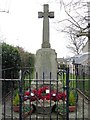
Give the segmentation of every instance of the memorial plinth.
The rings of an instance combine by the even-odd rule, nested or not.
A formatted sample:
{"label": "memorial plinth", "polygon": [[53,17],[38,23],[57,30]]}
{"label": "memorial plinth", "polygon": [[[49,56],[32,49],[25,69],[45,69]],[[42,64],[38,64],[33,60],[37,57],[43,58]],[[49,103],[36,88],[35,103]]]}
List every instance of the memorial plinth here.
{"label": "memorial plinth", "polygon": [[37,63],[35,65],[36,71],[38,74],[38,79],[42,79],[41,80],[43,79],[50,80],[50,79],[52,80],[56,80],[57,76],[57,55],[54,49],[48,48],[41,48],[43,49],[39,49],[36,53],[36,59],[35,63]]}

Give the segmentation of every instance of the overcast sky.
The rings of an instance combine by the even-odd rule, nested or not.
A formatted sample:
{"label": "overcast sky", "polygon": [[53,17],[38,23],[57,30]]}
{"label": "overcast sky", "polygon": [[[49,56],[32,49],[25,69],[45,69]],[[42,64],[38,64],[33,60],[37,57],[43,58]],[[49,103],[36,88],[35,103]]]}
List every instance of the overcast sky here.
{"label": "overcast sky", "polygon": [[[24,48],[26,50],[33,53],[36,53],[37,50],[41,48],[42,39],[42,35],[43,19],[38,19],[38,13],[39,11],[43,11],[43,4],[49,4],[49,9],[50,11],[54,11],[54,15],[55,15],[54,19],[50,19],[50,38],[51,48],[56,50],[57,56],[60,57],[64,57],[69,56],[71,55],[69,50],[66,48],[67,42],[68,41],[64,34],[57,31],[56,28],[56,23],[55,25],[56,20],[60,17],[60,18],[64,17],[64,15],[63,11],[60,11],[60,6],[58,2],[58,4],[54,2],[47,2],[51,0],[0,0],[0,9],[1,11],[3,10],[8,11],[9,9],[9,13],[1,12],[0,12],[0,39],[1,39],[8,43],[13,45],[17,45]],[[54,1],[56,0],[52,0],[50,1]],[[46,2],[43,2],[44,1]]]}

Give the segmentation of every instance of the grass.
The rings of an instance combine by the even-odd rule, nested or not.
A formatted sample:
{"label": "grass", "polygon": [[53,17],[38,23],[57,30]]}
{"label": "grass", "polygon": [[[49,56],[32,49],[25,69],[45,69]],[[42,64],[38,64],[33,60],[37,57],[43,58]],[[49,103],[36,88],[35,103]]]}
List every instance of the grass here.
{"label": "grass", "polygon": [[[85,77],[82,75],[81,76],[78,76],[76,77],[76,75],[75,74],[71,74],[71,73],[69,74],[69,80],[70,82],[69,82],[69,88],[74,88],[74,89],[76,88],[76,85],[77,85],[77,88],[79,88],[85,95],[90,97],[90,78],[88,78],[86,75]],[[64,88],[66,86],[66,73],[64,73],[58,76],[58,80],[60,80],[62,82]],[[77,84],[76,84],[76,79],[77,79]],[[86,78],[85,77],[86,77]]]}

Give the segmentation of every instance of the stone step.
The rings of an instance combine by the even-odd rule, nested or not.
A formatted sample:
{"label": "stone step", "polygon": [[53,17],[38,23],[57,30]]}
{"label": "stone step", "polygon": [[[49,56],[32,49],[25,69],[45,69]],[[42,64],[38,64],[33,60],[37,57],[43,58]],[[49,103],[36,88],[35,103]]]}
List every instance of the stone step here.
{"label": "stone step", "polygon": [[34,115],[33,113],[30,117],[29,115],[27,119],[30,119],[31,116],[31,120],[63,120],[63,119],[60,115],[56,116],[58,115],[54,113],[52,113],[50,117],[50,114],[45,114],[47,115],[43,114],[45,115],[41,114],[34,113]]}

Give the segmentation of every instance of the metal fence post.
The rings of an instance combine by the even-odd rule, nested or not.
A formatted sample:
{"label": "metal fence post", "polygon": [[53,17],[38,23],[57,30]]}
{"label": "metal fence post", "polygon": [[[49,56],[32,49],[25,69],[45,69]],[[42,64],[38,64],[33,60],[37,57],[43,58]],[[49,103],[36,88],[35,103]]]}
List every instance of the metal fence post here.
{"label": "metal fence post", "polygon": [[[75,64],[75,69],[76,81],[76,94],[78,94],[77,91],[77,87],[78,89],[77,82],[79,81],[77,81],[79,74],[79,64]],[[78,95],[76,98],[76,107],[75,116],[75,120],[77,120],[77,107]]]}
{"label": "metal fence post", "polygon": [[66,119],[69,120],[69,67],[67,67],[66,70],[66,93],[67,97],[66,104]]}
{"label": "metal fence post", "polygon": [[20,104],[19,111],[19,120],[22,120],[22,71],[20,69],[19,74],[19,99],[20,97],[19,106]]}

